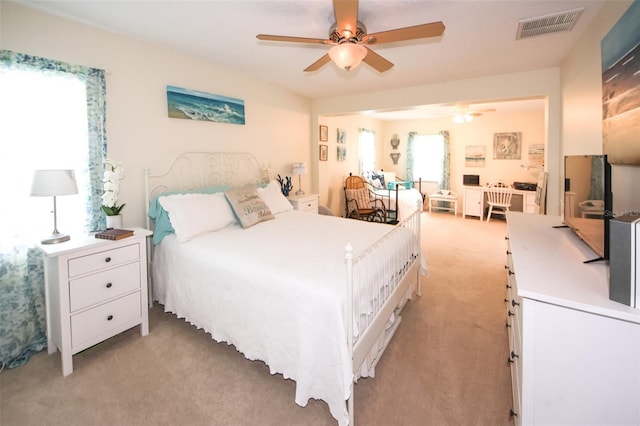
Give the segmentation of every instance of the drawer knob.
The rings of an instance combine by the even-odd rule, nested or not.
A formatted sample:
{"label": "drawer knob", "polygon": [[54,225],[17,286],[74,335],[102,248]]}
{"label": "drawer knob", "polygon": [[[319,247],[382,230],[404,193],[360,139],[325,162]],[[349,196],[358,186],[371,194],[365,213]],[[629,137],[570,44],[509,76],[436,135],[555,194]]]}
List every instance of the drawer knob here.
{"label": "drawer knob", "polygon": [[113,315],[108,315],[107,320],[110,321],[113,319]]}
{"label": "drawer knob", "polygon": [[514,316],[514,315],[509,309],[508,314],[508,316]]}
{"label": "drawer knob", "polygon": [[110,282],[106,284],[106,288],[111,288],[112,287],[112,283]]}
{"label": "drawer knob", "polygon": [[511,351],[511,355],[510,353],[512,359],[515,358],[519,358],[519,354],[518,356],[514,351]]}
{"label": "drawer knob", "polygon": [[513,307],[518,306],[521,304],[519,303],[514,301],[516,300],[512,299],[511,303]]}
{"label": "drawer knob", "polygon": [[508,289],[512,288],[507,282],[506,287]]}
{"label": "drawer knob", "polygon": [[107,263],[111,262],[112,258],[111,260],[111,257],[107,257],[106,259],[105,257],[105,262]]}
{"label": "drawer knob", "polygon": [[514,409],[510,409],[510,416],[513,417],[517,417],[518,415],[517,413],[512,410]]}

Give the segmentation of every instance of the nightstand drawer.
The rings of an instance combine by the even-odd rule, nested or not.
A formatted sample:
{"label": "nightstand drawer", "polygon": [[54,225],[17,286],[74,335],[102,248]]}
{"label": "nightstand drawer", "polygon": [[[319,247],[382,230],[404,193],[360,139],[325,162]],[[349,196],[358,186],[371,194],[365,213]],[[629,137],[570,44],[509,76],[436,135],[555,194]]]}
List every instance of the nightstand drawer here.
{"label": "nightstand drawer", "polygon": [[126,265],[70,281],[70,311],[74,312],[78,310],[119,296],[126,293],[140,288],[140,267],[139,262]]}
{"label": "nightstand drawer", "polygon": [[311,213],[317,214],[319,202],[318,201],[318,195],[314,194],[297,196],[299,195],[289,197],[289,200],[295,210]]}
{"label": "nightstand drawer", "polygon": [[73,316],[71,318],[71,343],[72,347],[77,347],[90,340],[100,337],[100,340],[105,340],[101,337],[118,328],[141,317],[141,307],[140,292],[136,293],[129,295]]}
{"label": "nightstand drawer", "polygon": [[86,256],[70,259],[68,265],[69,273],[69,277],[80,275],[124,263],[130,261],[134,261],[139,259],[139,244],[132,244],[132,245],[93,254]]}

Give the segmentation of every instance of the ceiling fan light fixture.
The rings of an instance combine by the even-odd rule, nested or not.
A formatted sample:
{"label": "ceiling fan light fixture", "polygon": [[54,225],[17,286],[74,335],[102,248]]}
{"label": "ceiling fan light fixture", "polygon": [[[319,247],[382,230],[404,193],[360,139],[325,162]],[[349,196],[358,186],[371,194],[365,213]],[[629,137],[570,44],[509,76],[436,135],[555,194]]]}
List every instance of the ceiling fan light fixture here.
{"label": "ceiling fan light fixture", "polygon": [[467,114],[457,114],[453,119],[454,122],[460,124],[471,122],[473,120],[473,116],[471,114],[465,113]]}
{"label": "ceiling fan light fixture", "polygon": [[357,68],[367,54],[367,49],[362,45],[350,42],[346,42],[333,46],[328,52],[330,59],[340,68],[348,71]]}

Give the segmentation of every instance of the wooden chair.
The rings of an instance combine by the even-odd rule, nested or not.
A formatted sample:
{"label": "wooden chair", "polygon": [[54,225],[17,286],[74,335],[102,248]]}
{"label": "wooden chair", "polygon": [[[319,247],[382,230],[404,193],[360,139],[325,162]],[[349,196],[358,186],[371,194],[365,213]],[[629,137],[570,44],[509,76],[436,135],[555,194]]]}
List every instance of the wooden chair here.
{"label": "wooden chair", "polygon": [[[489,222],[491,217],[492,213],[498,213],[504,215],[506,219],[506,214],[509,210],[511,203],[512,194],[512,190],[509,188],[495,186],[490,188],[487,192],[487,202],[489,206],[489,209],[487,217],[487,223]],[[494,209],[498,209],[495,212]]]}
{"label": "wooden chair", "polygon": [[373,193],[368,187],[366,182],[361,176],[349,176],[345,181],[344,194],[345,192],[345,199],[346,217],[360,220],[387,223],[387,212],[384,204],[381,199],[376,199]]}

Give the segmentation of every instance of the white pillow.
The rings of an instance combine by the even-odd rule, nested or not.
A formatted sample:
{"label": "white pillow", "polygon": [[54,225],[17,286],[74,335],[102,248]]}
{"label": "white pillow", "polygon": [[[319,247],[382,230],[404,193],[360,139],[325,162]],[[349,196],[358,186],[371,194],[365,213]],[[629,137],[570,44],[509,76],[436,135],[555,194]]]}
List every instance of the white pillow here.
{"label": "white pillow", "polygon": [[230,206],[222,192],[211,194],[179,194],[159,197],[158,201],[167,212],[172,226],[179,242],[185,242],[201,234],[218,230],[237,222]]}
{"label": "white pillow", "polygon": [[276,214],[287,211],[293,210],[293,207],[286,197],[282,194],[280,186],[277,181],[272,181],[264,188],[257,187],[258,192],[265,203],[269,208],[272,214]]}

